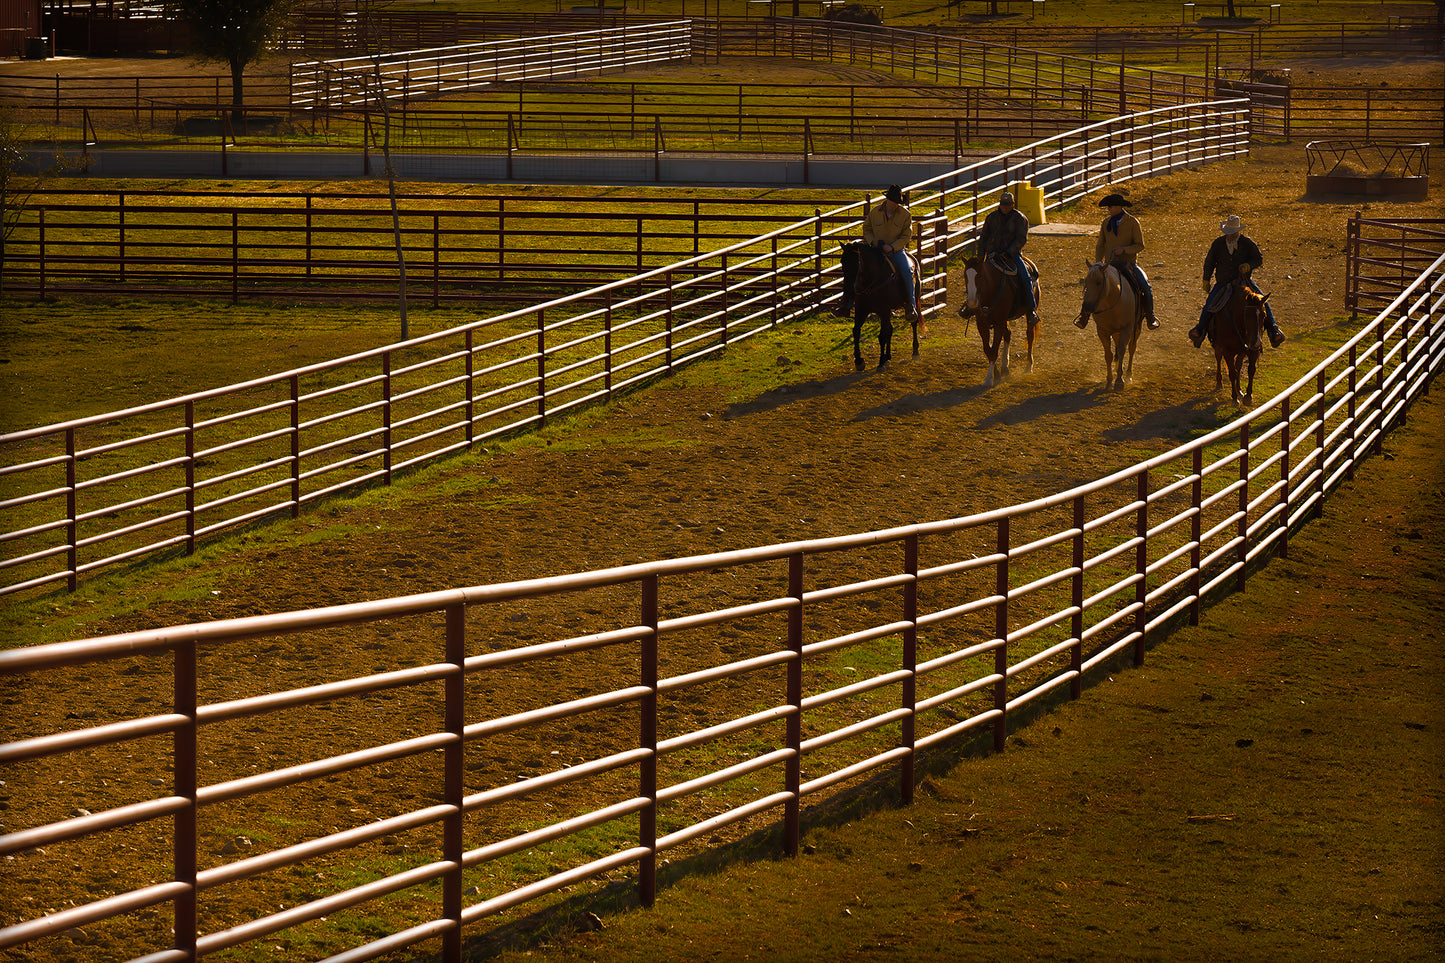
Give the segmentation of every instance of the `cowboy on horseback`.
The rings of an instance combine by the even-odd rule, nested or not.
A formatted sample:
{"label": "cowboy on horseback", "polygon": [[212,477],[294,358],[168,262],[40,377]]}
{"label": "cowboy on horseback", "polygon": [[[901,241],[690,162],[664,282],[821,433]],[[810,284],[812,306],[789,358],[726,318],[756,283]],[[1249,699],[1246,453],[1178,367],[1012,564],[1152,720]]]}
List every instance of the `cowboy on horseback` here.
{"label": "cowboy on horseback", "polygon": [[1013,193],[1005,191],[1000,196],[997,208],[985,218],[978,244],[979,252],[985,259],[996,257],[1008,264],[1017,275],[1017,289],[1030,326],[1038,325],[1037,305],[1034,301],[1031,274],[1020,252],[1027,242],[1029,223],[1027,216],[1016,208]]}
{"label": "cowboy on horseback", "polygon": [[[1161,324],[1155,319],[1153,293],[1146,276],[1137,263],[1137,255],[1145,246],[1142,230],[1138,219],[1124,209],[1132,204],[1117,192],[1103,197],[1098,206],[1108,208],[1109,214],[1102,222],[1096,243],[1095,262],[1111,263],[1131,282],[1141,301],[1141,308],[1150,330],[1156,330]],[[1082,330],[1087,326],[1088,315],[1082,311],[1074,323]]]}
{"label": "cowboy on horseback", "polygon": [[886,189],[883,202],[870,210],[863,223],[863,239],[866,244],[882,253],[901,279],[905,296],[904,309],[909,320],[915,323],[922,321],[916,303],[913,274],[908,252],[909,243],[912,236],[911,215],[904,203],[901,185],[893,184]]}
{"label": "cowboy on horseback", "polygon": [[[1262,294],[1251,276],[1252,271],[1262,266],[1263,260],[1262,254],[1254,241],[1243,233],[1243,221],[1236,215],[1229,215],[1220,226],[1221,236],[1214,240],[1204,262],[1202,287],[1207,296],[1198,324],[1187,333],[1195,348],[1200,347],[1207,333],[1212,306],[1221,303],[1224,288],[1237,279],[1253,291]],[[1277,348],[1286,340],[1286,336],[1278,327],[1271,308],[1266,301],[1264,326],[1269,333],[1272,348]]]}

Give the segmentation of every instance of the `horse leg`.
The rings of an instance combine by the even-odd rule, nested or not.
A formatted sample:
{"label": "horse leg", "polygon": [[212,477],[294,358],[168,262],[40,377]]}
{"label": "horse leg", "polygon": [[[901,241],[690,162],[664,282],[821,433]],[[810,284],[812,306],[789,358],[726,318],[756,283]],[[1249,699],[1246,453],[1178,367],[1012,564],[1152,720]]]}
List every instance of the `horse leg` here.
{"label": "horse leg", "polygon": [[920,325],[918,321],[912,322],[913,346],[913,357],[917,358],[920,354],[919,337],[920,339],[919,329]]}
{"label": "horse leg", "polygon": [[1241,400],[1240,387],[1240,376],[1241,358],[1232,354],[1227,357],[1227,361],[1232,390],[1232,400],[1235,404],[1239,404]]}
{"label": "horse leg", "polygon": [[1026,373],[1031,373],[1034,365],[1033,348],[1039,325],[1036,322],[1027,326],[1027,352]]}
{"label": "horse leg", "polygon": [[1138,321],[1129,328],[1130,334],[1128,340],[1128,359],[1126,373],[1126,383],[1132,383],[1132,363],[1134,359],[1139,332]]}
{"label": "horse leg", "polygon": [[855,311],[855,318],[853,330],[853,342],[855,366],[856,370],[862,370],[864,367],[864,360],[861,354],[860,347],[860,337],[864,319],[863,309],[860,305]]}
{"label": "horse leg", "polygon": [[1008,377],[1010,372],[1011,334],[1011,326],[1005,323],[1001,335],[1000,368],[1000,379]]}
{"label": "horse leg", "polygon": [[1257,350],[1251,350],[1247,357],[1247,386],[1245,392],[1244,398],[1246,405],[1252,405],[1252,384],[1255,373],[1257,361],[1259,354]]}
{"label": "horse leg", "polygon": [[880,324],[879,340],[880,348],[880,356],[878,366],[881,370],[891,359],[891,342],[894,330],[891,320],[891,312],[882,316]]}
{"label": "horse leg", "polygon": [[1113,379],[1114,365],[1114,341],[1113,336],[1101,331],[1100,336],[1104,351],[1106,378],[1106,390],[1112,389],[1114,385]]}
{"label": "horse leg", "polygon": [[977,325],[980,333],[984,352],[988,366],[984,387],[993,387],[995,380],[995,371],[998,345],[993,337],[994,331],[988,323],[986,314],[979,312]]}

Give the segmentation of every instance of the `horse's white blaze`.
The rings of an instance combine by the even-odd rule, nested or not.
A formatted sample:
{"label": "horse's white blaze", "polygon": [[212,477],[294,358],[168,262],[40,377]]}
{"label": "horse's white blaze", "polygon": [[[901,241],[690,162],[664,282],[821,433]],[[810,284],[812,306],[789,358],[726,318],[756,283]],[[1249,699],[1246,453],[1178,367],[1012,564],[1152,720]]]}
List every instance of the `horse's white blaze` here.
{"label": "horse's white blaze", "polygon": [[968,268],[965,273],[966,283],[966,303],[970,309],[977,309],[979,305],[979,298],[977,280],[977,271],[973,268]]}

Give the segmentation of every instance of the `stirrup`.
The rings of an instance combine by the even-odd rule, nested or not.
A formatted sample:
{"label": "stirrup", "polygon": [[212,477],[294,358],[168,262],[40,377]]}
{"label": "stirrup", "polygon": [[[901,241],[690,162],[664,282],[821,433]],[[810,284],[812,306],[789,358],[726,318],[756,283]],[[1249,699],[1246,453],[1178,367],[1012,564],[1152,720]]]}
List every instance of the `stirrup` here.
{"label": "stirrup", "polygon": [[1205,337],[1205,333],[1203,331],[1195,330],[1191,330],[1188,334],[1189,339],[1196,349],[1200,348]]}
{"label": "stirrup", "polygon": [[1088,321],[1086,316],[1081,315],[1073,321],[1074,325],[1081,330],[1086,329]]}
{"label": "stirrup", "polygon": [[1284,343],[1287,339],[1286,335],[1281,331],[1277,329],[1270,332],[1270,339],[1272,348],[1277,348]]}
{"label": "stirrup", "polygon": [[1151,315],[1146,318],[1146,321],[1148,330],[1158,330],[1161,326],[1159,321]]}

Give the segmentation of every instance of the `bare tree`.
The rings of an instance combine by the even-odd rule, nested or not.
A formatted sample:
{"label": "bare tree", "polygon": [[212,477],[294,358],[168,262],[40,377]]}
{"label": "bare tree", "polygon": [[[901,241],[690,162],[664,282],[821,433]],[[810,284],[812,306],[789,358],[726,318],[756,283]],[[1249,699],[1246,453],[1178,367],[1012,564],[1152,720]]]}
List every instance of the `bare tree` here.
{"label": "bare tree", "polygon": [[381,31],[376,21],[378,8],[386,5],[378,0],[363,0],[358,5],[358,12],[365,28],[364,35],[372,40],[367,44],[372,65],[371,82],[366,85],[363,101],[366,110],[378,109],[382,119],[381,147],[390,201],[394,246],[397,260],[399,280],[398,301],[401,341],[409,340],[409,331],[405,253],[400,223],[396,186],[396,173],[390,152],[392,124],[387,78],[382,68],[383,46]]}
{"label": "bare tree", "polygon": [[202,58],[226,63],[230,70],[232,85],[232,122],[240,122],[244,116],[243,74],[246,67],[260,58],[267,44],[277,33],[299,0],[171,0],[170,9],[191,31],[191,48]]}

